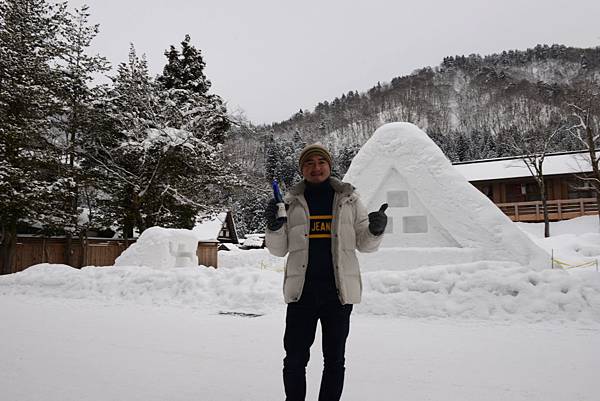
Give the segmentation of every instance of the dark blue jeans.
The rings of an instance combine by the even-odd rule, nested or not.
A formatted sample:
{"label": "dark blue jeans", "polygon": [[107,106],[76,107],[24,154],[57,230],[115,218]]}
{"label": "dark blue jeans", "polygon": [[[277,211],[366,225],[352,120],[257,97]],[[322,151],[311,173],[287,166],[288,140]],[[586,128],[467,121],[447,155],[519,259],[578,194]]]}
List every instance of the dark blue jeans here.
{"label": "dark blue jeans", "polygon": [[316,331],[317,321],[321,320],[322,334],[322,345],[324,365],[319,395],[319,401],[338,401],[341,396],[343,387],[345,367],[345,345],[349,330],[350,316],[352,309],[352,305],[341,305],[336,295],[330,293],[325,297],[311,290],[304,291],[300,301],[288,304],[287,309],[284,343],[286,354],[284,359],[283,378],[286,395],[286,401],[304,401],[306,393],[306,367],[310,357],[310,348],[314,341]]}

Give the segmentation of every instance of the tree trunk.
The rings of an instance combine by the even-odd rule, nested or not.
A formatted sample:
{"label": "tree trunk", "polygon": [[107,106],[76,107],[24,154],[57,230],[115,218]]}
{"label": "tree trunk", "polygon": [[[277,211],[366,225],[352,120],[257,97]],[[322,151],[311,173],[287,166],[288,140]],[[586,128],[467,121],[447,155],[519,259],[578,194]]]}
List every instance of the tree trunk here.
{"label": "tree trunk", "polygon": [[596,197],[597,207],[599,222],[599,234],[600,232],[600,189],[599,187],[596,191]]}
{"label": "tree trunk", "polygon": [[16,226],[16,222],[10,222],[7,226],[3,226],[3,231],[2,240],[0,244],[0,274],[8,274],[13,273],[13,262],[15,257],[16,251],[16,237],[17,233]]}
{"label": "tree trunk", "polygon": [[133,238],[134,225],[132,219],[128,217],[127,217],[123,227],[123,235],[126,242],[127,244],[129,238]]}
{"label": "tree trunk", "polygon": [[70,266],[74,267],[72,261],[73,247],[72,234],[69,232],[67,232],[66,235],[65,257],[66,264]]}
{"label": "tree trunk", "polygon": [[544,220],[544,237],[546,238],[550,237],[550,232],[549,219],[548,208],[545,190],[545,183],[543,179],[542,177],[542,179],[538,181],[538,187],[539,187],[542,204]]}
{"label": "tree trunk", "polygon": [[593,176],[595,180],[593,182],[596,193],[596,197],[598,212],[598,217],[600,222],[600,168],[596,154],[596,145],[594,139],[594,134],[591,127],[590,128],[589,123],[586,127],[586,141],[590,158],[591,165],[593,172]]}
{"label": "tree trunk", "polygon": [[81,231],[79,234],[80,252],[80,256],[78,260],[77,259],[78,266],[82,267],[86,266],[87,258],[86,250],[87,244],[87,234],[85,231]]}

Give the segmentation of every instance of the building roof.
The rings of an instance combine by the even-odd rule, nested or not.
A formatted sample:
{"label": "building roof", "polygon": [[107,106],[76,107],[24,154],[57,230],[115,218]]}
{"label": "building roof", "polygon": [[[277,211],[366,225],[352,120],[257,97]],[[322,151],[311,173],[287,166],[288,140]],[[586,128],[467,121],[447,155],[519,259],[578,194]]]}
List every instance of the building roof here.
{"label": "building roof", "polygon": [[[522,158],[516,157],[509,158],[505,158],[482,160],[463,162],[453,164],[454,168],[469,181],[477,181],[527,177],[532,176]],[[572,174],[588,172],[592,171],[590,160],[589,153],[581,151],[579,152],[570,152],[551,154],[546,155],[543,166],[544,175]]]}
{"label": "building roof", "polygon": [[231,210],[226,212],[222,212],[217,215],[210,218],[199,219],[192,230],[197,236],[199,241],[210,242],[210,241],[217,242],[227,242],[238,243],[238,237]]}
{"label": "building roof", "polygon": [[199,241],[217,241],[220,232],[226,219],[227,213],[223,212],[212,218],[197,222],[195,226],[192,230],[197,236]]}

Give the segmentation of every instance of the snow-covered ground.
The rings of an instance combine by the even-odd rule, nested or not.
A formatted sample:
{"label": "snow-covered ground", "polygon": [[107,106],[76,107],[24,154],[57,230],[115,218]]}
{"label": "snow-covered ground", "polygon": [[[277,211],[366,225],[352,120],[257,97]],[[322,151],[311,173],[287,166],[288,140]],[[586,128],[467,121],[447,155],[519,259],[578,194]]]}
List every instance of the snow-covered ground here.
{"label": "snow-covered ground", "polygon": [[530,238],[550,254],[554,253],[554,257],[559,261],[571,266],[575,266],[595,261],[600,262],[600,238],[599,221],[598,216],[586,216],[573,219],[550,223],[550,238],[544,238],[544,224],[539,224],[517,223],[520,228],[529,235]]}
{"label": "snow-covered ground", "polygon": [[[4,296],[1,300],[0,319],[3,323],[3,334],[0,349],[0,383],[2,400],[84,401],[127,400],[162,401],[166,400],[251,401],[282,400],[281,368],[284,313],[283,308],[261,317],[245,318],[211,313],[201,308],[161,307],[128,303]],[[384,318],[365,315],[354,315],[348,344],[346,385],[343,399],[347,401],[446,400],[500,401],[597,400],[599,395],[596,380],[600,365],[600,335],[598,326],[540,323],[535,324],[437,319]],[[320,341],[317,337],[308,371],[308,400],[316,400],[320,371]]]}
{"label": "snow-covered ground", "polygon": [[[0,320],[3,334],[0,349],[0,400],[233,400],[258,401],[283,399],[281,379],[282,339],[285,308],[281,298],[283,259],[270,256],[265,250],[219,252],[220,268],[151,268],[139,266],[87,267],[79,270],[59,265],[38,265],[16,274],[0,277]],[[600,275],[593,266],[568,269],[530,269],[511,262],[479,261],[467,263],[395,270],[364,269],[364,302],[354,309],[347,359],[347,380],[343,400],[598,400],[600,393],[594,379],[600,370]],[[552,224],[553,238],[542,239],[540,225],[517,225],[544,249],[554,249],[555,258],[576,263],[600,258],[598,217],[593,216]],[[320,369],[320,345],[317,337],[308,371],[309,385],[308,399],[316,399]],[[252,318],[241,314],[262,315]]]}

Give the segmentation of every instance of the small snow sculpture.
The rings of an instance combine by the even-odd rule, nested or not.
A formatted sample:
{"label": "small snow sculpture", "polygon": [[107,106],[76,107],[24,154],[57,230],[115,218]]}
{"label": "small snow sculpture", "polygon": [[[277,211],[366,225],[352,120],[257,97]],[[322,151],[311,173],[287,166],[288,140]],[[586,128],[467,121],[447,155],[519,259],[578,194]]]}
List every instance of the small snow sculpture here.
{"label": "small snow sculpture", "polygon": [[187,249],[186,248],[186,244],[182,243],[177,243],[177,248],[175,252],[173,250],[175,243],[171,242],[169,244],[171,253],[175,258],[174,263],[174,267],[190,267],[197,266],[198,262],[195,251],[193,252]]}

